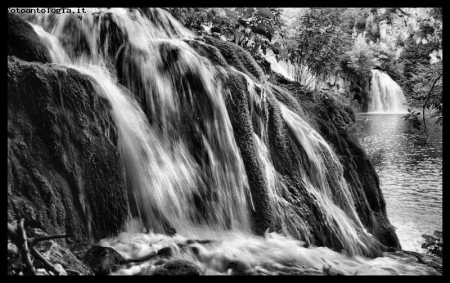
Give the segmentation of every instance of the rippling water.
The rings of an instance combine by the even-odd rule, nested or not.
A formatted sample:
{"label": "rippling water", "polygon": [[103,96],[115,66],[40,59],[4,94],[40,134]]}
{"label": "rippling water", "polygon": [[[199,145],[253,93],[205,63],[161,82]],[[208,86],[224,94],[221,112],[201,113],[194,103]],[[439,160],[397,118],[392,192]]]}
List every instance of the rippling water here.
{"label": "rippling water", "polygon": [[396,231],[403,249],[408,250],[423,252],[420,246],[422,241],[421,235],[425,233],[431,233],[435,230],[442,230],[442,127],[434,124],[434,121],[428,120],[427,127],[430,138],[430,145],[426,147],[414,146],[413,142],[409,140],[404,133],[411,126],[402,118],[405,114],[369,114],[359,113],[357,117],[358,134],[360,142],[370,156],[378,156],[374,165],[379,176],[386,203],[388,216],[392,225],[396,227]]}

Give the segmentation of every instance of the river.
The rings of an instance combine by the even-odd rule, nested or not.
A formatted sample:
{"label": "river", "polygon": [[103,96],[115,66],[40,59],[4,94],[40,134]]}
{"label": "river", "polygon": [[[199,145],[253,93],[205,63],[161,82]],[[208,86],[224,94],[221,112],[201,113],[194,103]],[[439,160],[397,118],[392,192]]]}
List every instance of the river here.
{"label": "river", "polygon": [[405,133],[410,127],[407,121],[402,118],[405,114],[375,114],[357,113],[357,119],[358,135],[360,142],[370,156],[377,156],[374,166],[380,178],[381,188],[385,198],[388,216],[392,225],[396,227],[396,231],[403,249],[421,252],[426,251],[420,247],[424,240],[420,236],[425,233],[432,234],[434,230],[442,231],[442,127],[438,125],[428,118],[427,127],[430,138],[429,145],[425,147],[415,146],[413,142],[407,138]]}

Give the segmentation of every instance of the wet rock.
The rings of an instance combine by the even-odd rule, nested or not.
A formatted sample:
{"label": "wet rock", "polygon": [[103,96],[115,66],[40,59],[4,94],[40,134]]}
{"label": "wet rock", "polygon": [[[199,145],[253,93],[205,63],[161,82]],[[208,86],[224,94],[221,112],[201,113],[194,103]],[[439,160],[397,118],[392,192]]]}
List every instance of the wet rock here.
{"label": "wet rock", "polygon": [[251,273],[251,267],[246,263],[242,261],[235,260],[231,260],[225,263],[225,269],[230,272],[230,275],[250,275]]}
{"label": "wet rock", "polygon": [[78,242],[74,242],[70,247],[70,248],[72,252],[78,259],[82,261],[84,258],[87,252],[90,248],[91,246],[88,244]]}
{"label": "wet rock", "polygon": [[[48,240],[46,241],[38,242],[35,246],[38,251],[52,264],[61,272],[66,275],[69,273],[65,271],[69,269],[73,272],[77,273],[81,275],[91,275],[92,273],[69,249],[62,246],[52,240]],[[35,261],[36,268],[44,268],[44,265],[39,261]]]}
{"label": "wet rock", "polygon": [[41,276],[50,276],[50,274],[43,268],[38,268],[36,271],[36,275]]}
{"label": "wet rock", "polygon": [[151,275],[173,276],[196,276],[201,274],[201,271],[193,264],[189,262],[181,260],[176,260],[165,263],[164,265],[163,265],[157,268],[156,271]]}
{"label": "wet rock", "polygon": [[435,244],[438,239],[437,238],[427,234],[422,234],[421,237],[425,239],[426,243],[426,244],[431,245]]}
{"label": "wet rock", "polygon": [[[442,257],[443,253],[443,245],[442,232],[438,231],[434,231],[433,236],[432,236],[428,234],[423,234],[422,236],[425,240],[425,244],[424,242],[421,246],[422,248],[427,249],[427,253],[430,254],[436,255]],[[437,237],[440,236],[442,237]]]}
{"label": "wet rock", "polygon": [[398,250],[392,247],[386,247],[386,251],[389,252],[395,252]]}
{"label": "wet rock", "polygon": [[100,13],[98,20],[100,20],[100,37],[99,51],[102,52],[106,50],[107,54],[104,54],[113,58],[114,58],[120,48],[124,43],[127,39],[126,40],[126,35],[119,27],[116,21],[115,15],[111,13]]}
{"label": "wet rock", "polygon": [[8,240],[7,249],[7,274],[10,275],[18,275],[22,270],[22,263],[21,254],[16,245],[12,243]]}
{"label": "wet rock", "polygon": [[238,70],[246,74],[255,80],[255,81],[260,82],[265,76],[263,71],[250,54],[246,50],[239,46],[235,44],[225,41],[209,36],[204,36],[205,42],[215,47],[219,50],[221,54],[226,60],[229,65],[234,67]]}
{"label": "wet rock", "polygon": [[124,263],[124,259],[117,251],[109,247],[95,246],[88,250],[85,256],[84,261],[91,269],[96,275],[106,275],[110,273],[119,269]]}
{"label": "wet rock", "polygon": [[125,185],[124,170],[117,147],[117,133],[114,121],[110,113],[110,106],[107,100],[97,95],[89,78],[74,69],[26,62],[9,55],[8,60],[8,220],[12,221],[19,218],[25,218],[27,226],[43,229],[50,235],[61,234],[74,234],[73,240],[88,241],[91,234],[94,241],[118,233],[128,216],[127,193]]}
{"label": "wet rock", "polygon": [[28,61],[36,61],[44,63],[50,62],[50,55],[47,49],[41,41],[39,37],[33,29],[32,26],[25,21],[19,16],[15,14],[8,14],[8,40],[7,49],[8,55],[13,55],[23,60]]}
{"label": "wet rock", "polygon": [[60,276],[66,276],[68,275],[66,271],[62,266],[61,264],[55,264],[54,266],[57,271],[58,271]]}
{"label": "wet rock", "polygon": [[443,238],[443,234],[442,231],[435,230],[433,233],[433,235],[437,238]]}
{"label": "wet rock", "polygon": [[158,249],[157,256],[162,257],[169,257],[173,255],[173,250],[169,247],[165,247],[163,248],[159,250]]}

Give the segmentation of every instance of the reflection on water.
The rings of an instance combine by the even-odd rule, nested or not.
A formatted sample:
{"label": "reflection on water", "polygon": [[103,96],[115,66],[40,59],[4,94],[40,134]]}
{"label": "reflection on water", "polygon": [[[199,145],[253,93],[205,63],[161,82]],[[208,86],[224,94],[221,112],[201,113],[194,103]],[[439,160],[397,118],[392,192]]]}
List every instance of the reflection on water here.
{"label": "reflection on water", "polygon": [[421,235],[425,233],[431,233],[435,230],[442,230],[442,127],[435,125],[433,121],[427,121],[427,127],[430,138],[430,145],[426,147],[415,146],[403,133],[409,129],[409,123],[403,120],[403,114],[369,114],[359,113],[357,117],[358,134],[360,142],[367,152],[375,160],[374,165],[380,179],[381,186],[386,202],[388,216],[391,222],[397,229],[396,231],[403,249],[424,252],[420,247],[422,240]]}

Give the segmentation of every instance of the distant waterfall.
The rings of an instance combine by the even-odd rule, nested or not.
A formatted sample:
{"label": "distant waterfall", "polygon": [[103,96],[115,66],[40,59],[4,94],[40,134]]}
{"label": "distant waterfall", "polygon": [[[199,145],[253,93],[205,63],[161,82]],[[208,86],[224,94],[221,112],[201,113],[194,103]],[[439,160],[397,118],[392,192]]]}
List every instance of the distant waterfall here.
{"label": "distant waterfall", "polygon": [[407,113],[407,102],[403,92],[399,85],[387,74],[378,70],[372,69],[372,74],[371,87],[369,97],[368,112],[383,113]]}

